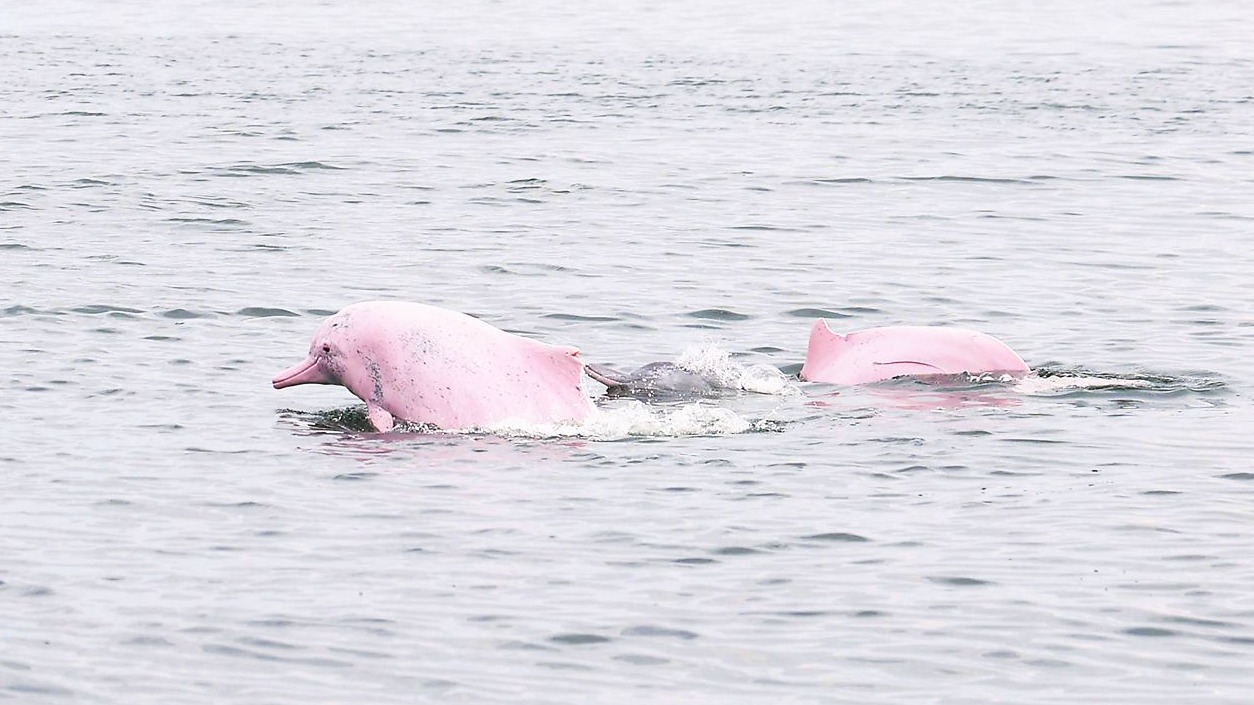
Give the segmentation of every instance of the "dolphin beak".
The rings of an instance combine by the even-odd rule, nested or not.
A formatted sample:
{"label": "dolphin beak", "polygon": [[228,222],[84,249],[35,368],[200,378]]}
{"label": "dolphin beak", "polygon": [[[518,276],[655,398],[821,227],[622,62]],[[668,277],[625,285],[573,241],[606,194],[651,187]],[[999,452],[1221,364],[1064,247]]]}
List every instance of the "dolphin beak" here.
{"label": "dolphin beak", "polygon": [[336,384],[322,369],[317,356],[310,356],[305,360],[277,375],[272,382],[274,388],[279,389],[302,384]]}

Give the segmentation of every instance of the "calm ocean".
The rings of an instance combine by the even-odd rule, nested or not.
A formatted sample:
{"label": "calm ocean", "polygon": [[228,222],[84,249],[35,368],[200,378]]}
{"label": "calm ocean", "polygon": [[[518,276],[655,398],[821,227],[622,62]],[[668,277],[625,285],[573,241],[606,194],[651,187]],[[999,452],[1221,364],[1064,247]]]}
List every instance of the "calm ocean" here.
{"label": "calm ocean", "polygon": [[[220,705],[224,703],[1016,703],[1247,703],[1254,688],[1254,545],[1254,5],[1243,0],[1062,2],[515,2],[56,0],[0,7],[0,702]],[[1014,347],[1040,375],[1018,385],[891,383],[856,389],[796,383],[687,404],[603,400],[599,426],[563,436],[366,432],[357,400],[337,386],[272,390],[270,377],[303,357],[319,319],[357,300],[416,300],[470,313],[511,332],[581,348],[584,359],[627,369],[656,360],[698,360],[725,370],[800,370],[810,324],[821,315],[843,330],[898,324],[959,325],[989,332]]]}

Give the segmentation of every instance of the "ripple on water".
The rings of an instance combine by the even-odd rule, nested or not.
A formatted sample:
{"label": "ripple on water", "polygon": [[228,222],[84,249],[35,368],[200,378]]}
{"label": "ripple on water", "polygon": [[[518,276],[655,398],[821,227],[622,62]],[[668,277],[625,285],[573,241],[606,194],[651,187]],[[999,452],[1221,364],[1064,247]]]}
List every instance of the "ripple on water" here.
{"label": "ripple on water", "polygon": [[272,164],[241,163],[223,167],[218,167],[208,170],[210,174],[225,177],[258,177],[282,175],[286,176],[303,174],[308,172],[329,170],[336,171],[343,170],[344,168],[316,161],[307,161],[305,162],[296,162]]}
{"label": "ripple on water", "polygon": [[629,654],[620,654],[613,656],[614,660],[634,665],[645,666],[656,666],[663,665],[670,663],[670,659],[651,655],[641,654]]}
{"label": "ripple on water", "polygon": [[976,587],[996,584],[991,581],[981,579],[962,576],[927,576],[927,580],[934,583],[942,585],[958,587]]}
{"label": "ripple on water", "polygon": [[652,625],[640,625],[622,630],[621,635],[631,637],[654,637],[687,640],[697,639],[699,635],[694,632],[686,630]]}
{"label": "ripple on water", "polygon": [[851,543],[867,542],[870,540],[865,537],[857,534],[842,532],[826,532],[828,533],[815,534],[801,537],[802,540],[813,541]]}
{"label": "ripple on water", "polygon": [[71,309],[72,312],[91,315],[106,314],[115,314],[138,315],[145,313],[143,310],[122,306],[103,304],[93,304],[76,307]]}
{"label": "ripple on water", "polygon": [[1172,375],[1141,371],[1123,373],[1098,371],[1080,367],[1046,363],[1018,382],[1014,388],[1024,394],[1055,397],[1109,399],[1112,393],[1120,393],[1121,397],[1136,400],[1152,400],[1170,397],[1199,396],[1217,400],[1232,391],[1224,381],[1212,373],[1199,373],[1180,375]]}
{"label": "ripple on water", "polygon": [[67,697],[71,697],[76,695],[75,691],[62,687],[48,684],[17,680],[6,685],[5,689],[13,693],[21,695]]}
{"label": "ripple on water", "polygon": [[547,639],[551,642],[563,645],[580,646],[607,643],[613,641],[610,637],[588,633],[564,633],[552,636]]}
{"label": "ripple on water", "polygon": [[1159,627],[1145,626],[1141,627],[1135,627],[1124,629],[1123,633],[1132,636],[1158,638],[1179,636],[1179,631]]}
{"label": "ripple on water", "polygon": [[198,217],[184,216],[168,217],[167,222],[183,225],[192,226],[205,226],[209,229],[236,230],[247,227],[249,223],[243,220],[231,218],[221,218],[221,219]]}
{"label": "ripple on water", "polygon": [[0,314],[7,316],[42,315],[63,315],[62,313],[51,310],[42,310],[22,305],[13,305],[1,310]]}
{"label": "ripple on water", "polygon": [[727,547],[722,547],[710,550],[712,554],[722,556],[740,556],[755,555],[765,553],[765,551],[756,548],[741,546],[729,546]]}
{"label": "ripple on water", "polygon": [[159,312],[159,316],[170,319],[179,320],[186,320],[217,317],[218,313],[206,311],[195,311],[182,308],[175,308]]}
{"label": "ripple on water", "polygon": [[236,311],[236,315],[245,317],[256,318],[279,317],[299,317],[301,314],[282,308],[256,307],[246,307]]}
{"label": "ripple on water", "polygon": [[783,312],[786,315],[806,319],[811,319],[822,318],[829,319],[852,318],[853,314],[840,311],[818,308],[800,308]]}
{"label": "ripple on water", "polygon": [[616,322],[622,320],[620,317],[608,316],[583,315],[564,313],[551,313],[549,314],[544,314],[543,318],[562,321],[583,322]]}

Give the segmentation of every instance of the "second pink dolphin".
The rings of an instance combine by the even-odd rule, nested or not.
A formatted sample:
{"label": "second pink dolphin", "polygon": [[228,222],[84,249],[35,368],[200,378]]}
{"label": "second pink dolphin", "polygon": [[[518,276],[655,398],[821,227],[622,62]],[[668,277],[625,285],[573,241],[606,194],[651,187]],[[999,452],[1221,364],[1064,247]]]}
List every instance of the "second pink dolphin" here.
{"label": "second pink dolphin", "polygon": [[989,335],[973,330],[935,326],[896,326],[867,329],[842,335],[832,331],[824,319],[818,319],[811,330],[805,362],[800,374],[801,380],[848,385],[871,383],[896,377],[947,374],[1008,374],[1020,376],[1030,371],[1023,360],[1003,342]]}
{"label": "second pink dolphin", "polygon": [[307,359],[274,377],[273,386],[278,389],[303,384],[340,384],[366,403],[370,423],[380,431],[392,430],[395,419],[435,425],[444,429],[462,429],[510,423],[537,424],[584,420],[594,409],[582,386],[583,365],[576,348],[551,345],[512,334],[465,314],[419,303],[374,301],[354,304],[325,319],[314,334]]}

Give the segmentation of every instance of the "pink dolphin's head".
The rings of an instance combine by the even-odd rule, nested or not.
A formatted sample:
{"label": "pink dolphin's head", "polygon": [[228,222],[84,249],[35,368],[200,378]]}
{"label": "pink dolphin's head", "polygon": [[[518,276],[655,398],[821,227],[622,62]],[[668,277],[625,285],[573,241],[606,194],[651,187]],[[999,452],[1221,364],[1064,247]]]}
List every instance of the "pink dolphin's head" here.
{"label": "pink dolphin's head", "polygon": [[303,384],[341,385],[364,402],[373,427],[381,431],[391,430],[395,419],[416,423],[428,423],[447,429],[463,429],[507,422],[548,423],[584,419],[594,408],[581,387],[582,365],[574,348],[550,345],[506,332],[466,314],[414,302],[374,301],[352,304],[323,321],[314,334],[307,359],[274,377],[273,386],[278,389]]}
{"label": "pink dolphin's head", "polygon": [[303,361],[287,369],[275,376],[272,382],[274,388],[279,389],[304,384],[318,384],[341,385],[346,363],[342,354],[344,346],[342,331],[342,322],[339,315],[326,319],[318,328],[311,343],[308,357]]}

